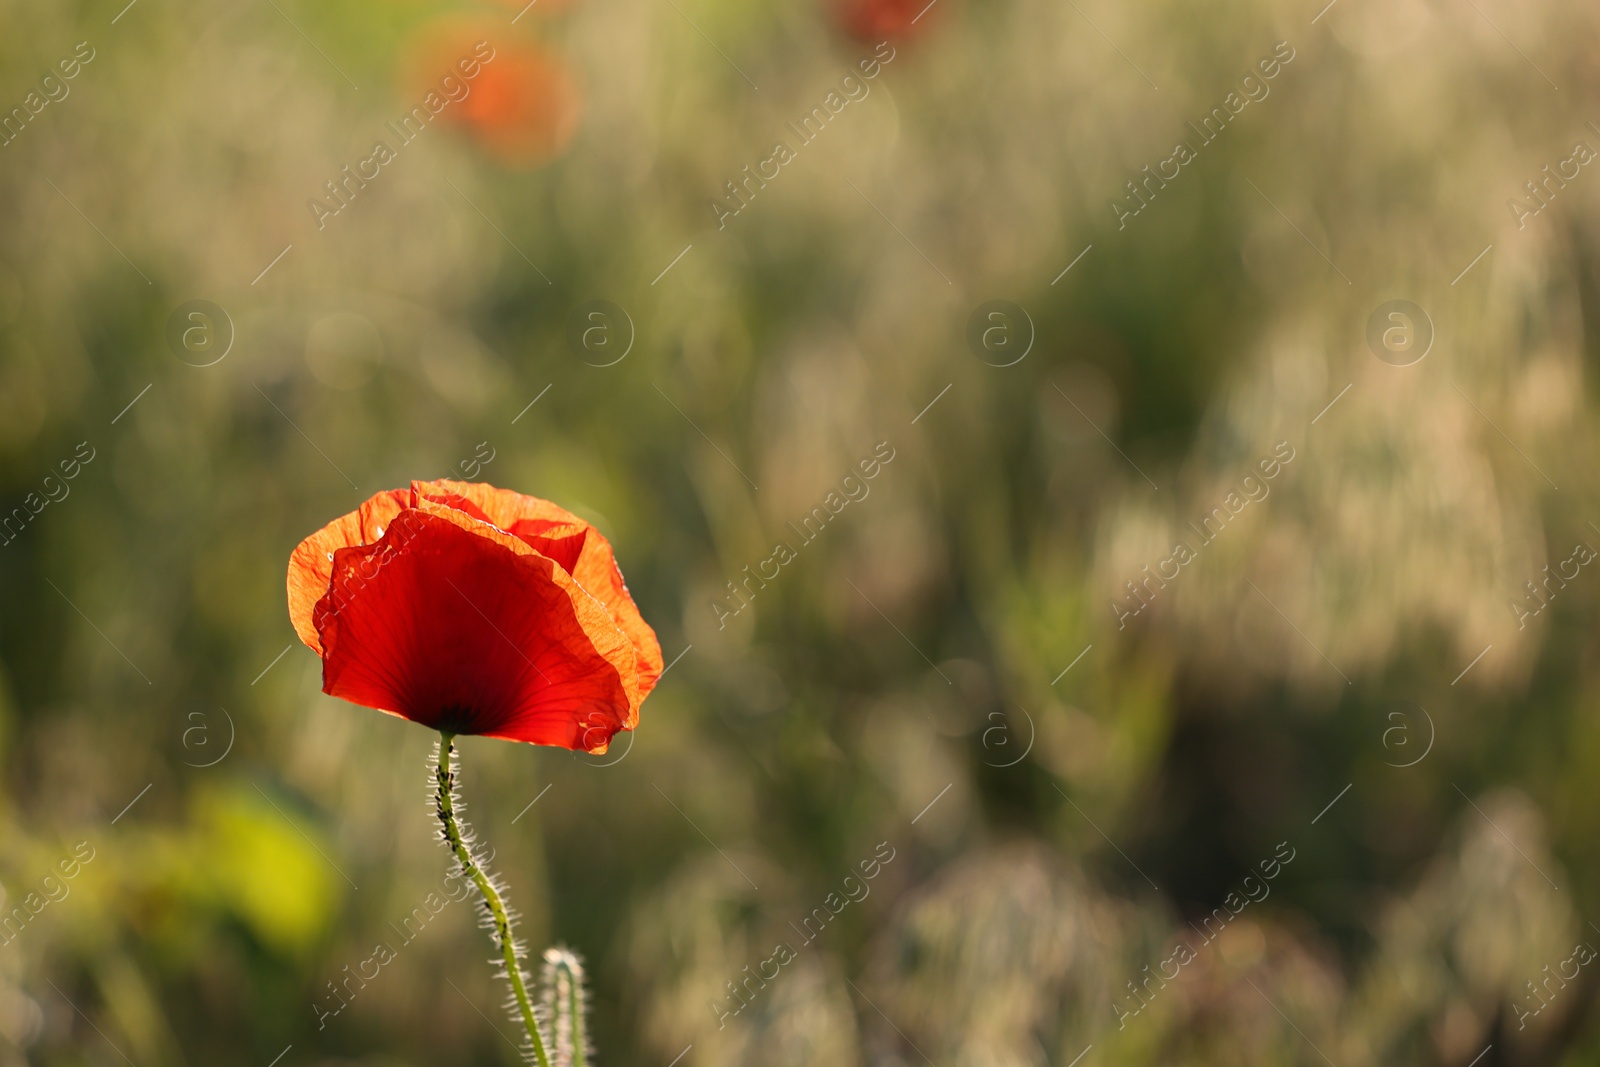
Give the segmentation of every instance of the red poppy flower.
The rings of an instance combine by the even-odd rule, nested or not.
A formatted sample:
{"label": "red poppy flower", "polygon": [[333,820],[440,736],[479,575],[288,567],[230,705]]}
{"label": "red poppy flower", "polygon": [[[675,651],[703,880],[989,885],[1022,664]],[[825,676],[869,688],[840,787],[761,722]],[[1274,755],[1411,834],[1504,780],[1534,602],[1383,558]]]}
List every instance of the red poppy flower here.
{"label": "red poppy flower", "polygon": [[839,21],[846,32],[862,41],[875,42],[906,37],[935,14],[931,9],[936,6],[928,0],[835,0]]}
{"label": "red poppy flower", "polygon": [[581,108],[578,87],[565,64],[539,49],[527,44],[503,47],[497,61],[485,67],[471,96],[466,99],[454,119],[469,127],[486,150],[504,163],[514,166],[537,166],[563,153],[576,131]]}
{"label": "red poppy flower", "polygon": [[466,131],[484,150],[506,166],[536,167],[562,154],[576,133],[581,113],[581,92],[566,62],[523,37],[507,35],[502,24],[487,25],[477,18],[451,18],[430,25],[423,31],[406,68],[412,95],[437,87],[440,71],[452,71],[461,56],[485,54],[473,51],[483,41],[493,48],[492,58],[475,64],[476,74],[463,81],[466,92],[441,112],[440,121]]}
{"label": "red poppy flower", "polygon": [[438,481],[380,493],[303,541],[291,555],[288,573],[288,606],[297,635],[323,659],[323,692],[439,729],[602,753],[615,733],[636,726],[640,704],[663,672],[660,645],[626,589],[609,543],[593,526],[548,501],[477,483]]}

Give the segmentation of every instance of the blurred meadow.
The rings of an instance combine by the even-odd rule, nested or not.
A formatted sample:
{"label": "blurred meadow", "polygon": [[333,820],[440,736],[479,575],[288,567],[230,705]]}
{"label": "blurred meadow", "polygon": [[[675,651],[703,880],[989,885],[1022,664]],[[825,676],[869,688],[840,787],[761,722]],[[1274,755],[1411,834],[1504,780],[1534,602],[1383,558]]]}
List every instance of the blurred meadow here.
{"label": "blurred meadow", "polygon": [[666,1067],[1148,1067],[1600,1064],[1600,668],[1600,464],[1600,11],[1572,0],[1247,0],[1225,7],[1087,0],[776,0],[216,0],[0,0],[0,1064],[381,1067],[516,1063],[514,1023],[429,812],[428,731],[321,694],[320,665],[288,625],[284,566],[298,540],[376,492],[426,478],[477,480],[558,501],[605,532],[671,666],[633,732],[600,757],[466,737],[461,791],[535,949],[562,942],[589,960],[597,1063]]}

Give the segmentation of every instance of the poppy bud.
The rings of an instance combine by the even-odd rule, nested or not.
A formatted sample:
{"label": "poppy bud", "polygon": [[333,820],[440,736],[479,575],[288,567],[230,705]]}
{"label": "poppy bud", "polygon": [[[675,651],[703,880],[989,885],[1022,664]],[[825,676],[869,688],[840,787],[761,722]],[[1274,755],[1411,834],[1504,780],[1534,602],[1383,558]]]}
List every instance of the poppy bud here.
{"label": "poppy bud", "polygon": [[594,1053],[588,1042],[586,1018],[588,994],[584,984],[584,969],[581,960],[567,949],[556,947],[545,951],[542,972],[542,1017],[551,1022],[552,1063],[557,1067],[570,1067],[577,1062],[588,1062]]}

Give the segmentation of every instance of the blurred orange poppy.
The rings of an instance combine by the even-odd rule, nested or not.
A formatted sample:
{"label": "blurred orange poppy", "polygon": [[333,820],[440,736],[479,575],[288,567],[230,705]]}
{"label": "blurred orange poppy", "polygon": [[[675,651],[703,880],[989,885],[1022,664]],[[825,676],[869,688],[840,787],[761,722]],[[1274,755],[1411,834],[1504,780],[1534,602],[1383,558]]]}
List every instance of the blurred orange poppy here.
{"label": "blurred orange poppy", "polygon": [[477,483],[438,481],[380,493],[301,542],[290,558],[287,583],[290,617],[300,639],[323,658],[323,692],[454,734],[473,734],[603,753],[614,733],[636,726],[640,704],[663,672],[660,645],[626,589],[609,543],[593,526],[548,501]]}
{"label": "blurred orange poppy", "polygon": [[931,17],[937,0],[835,0],[838,19],[843,29],[860,40],[873,42],[902,38],[912,33]]}
{"label": "blurred orange poppy", "polygon": [[411,95],[434,87],[442,72],[450,72],[483,41],[492,49],[492,58],[475,65],[473,77],[463,80],[467,92],[441,112],[440,122],[463,129],[497,162],[514,167],[533,167],[547,162],[565,151],[577,130],[581,113],[581,92],[566,63],[532,42],[508,35],[503,24],[488,26],[477,20],[453,18],[428,26],[407,67]]}
{"label": "blurred orange poppy", "polygon": [[496,62],[485,67],[473,92],[450,118],[468,128],[487,151],[502,162],[514,166],[536,166],[557,156],[566,149],[577,129],[581,110],[579,89],[564,63],[532,45],[505,46]]}

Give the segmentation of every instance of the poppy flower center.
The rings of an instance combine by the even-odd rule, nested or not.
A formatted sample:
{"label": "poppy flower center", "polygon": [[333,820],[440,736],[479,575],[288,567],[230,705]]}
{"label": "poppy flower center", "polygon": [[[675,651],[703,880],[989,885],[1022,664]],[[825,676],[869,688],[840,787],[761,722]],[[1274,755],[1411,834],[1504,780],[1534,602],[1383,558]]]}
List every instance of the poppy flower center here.
{"label": "poppy flower center", "polygon": [[449,705],[440,710],[436,722],[432,724],[434,729],[454,734],[470,734],[476,732],[474,724],[477,720],[471,709],[461,705]]}

